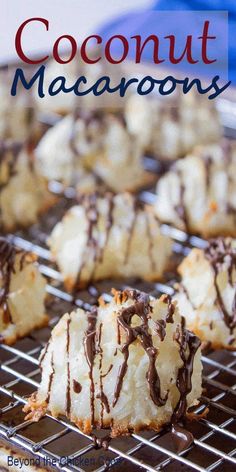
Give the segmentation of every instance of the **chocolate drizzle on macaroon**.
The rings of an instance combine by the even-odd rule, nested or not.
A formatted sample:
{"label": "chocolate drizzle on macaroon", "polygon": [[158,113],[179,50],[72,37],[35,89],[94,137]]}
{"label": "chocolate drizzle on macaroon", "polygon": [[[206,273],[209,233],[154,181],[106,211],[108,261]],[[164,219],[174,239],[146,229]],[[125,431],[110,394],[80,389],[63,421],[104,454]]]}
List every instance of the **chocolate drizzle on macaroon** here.
{"label": "chocolate drizzle on macaroon", "polygon": [[[216,294],[216,302],[222,314],[224,321],[226,325],[229,329],[231,334],[236,326],[236,284],[233,284],[233,271],[236,270],[236,248],[234,248],[231,239],[218,238],[210,241],[208,246],[205,250],[205,255],[211,265],[214,272],[214,283]],[[233,288],[235,285],[235,294],[232,306],[232,312],[230,313],[227,308],[225,304],[218,285],[217,279],[221,268],[223,264],[226,264],[228,273],[229,282]]]}
{"label": "chocolate drizzle on macaroon", "polygon": [[[19,156],[21,155],[21,151],[25,150],[26,154],[28,168],[32,173],[34,170],[34,158],[31,140],[29,139],[25,142],[16,142],[9,140],[4,141],[0,140],[0,196],[2,191],[7,187],[11,179],[17,175],[17,164],[19,160]],[[1,221],[2,210],[0,204],[0,230],[3,224]]]}
{"label": "chocolate drizzle on macaroon", "polygon": [[[118,341],[121,346],[120,350],[124,357],[124,359],[119,369],[114,392],[112,407],[115,407],[120,397],[125,376],[128,368],[129,350],[132,343],[138,340],[144,349],[149,359],[149,365],[146,376],[149,387],[150,396],[154,404],[159,407],[164,406],[168,398],[168,392],[163,396],[161,393],[161,386],[156,364],[156,360],[158,355],[158,349],[154,347],[153,338],[148,323],[152,310],[149,296],[145,293],[134,290],[126,290],[122,292],[116,292],[116,300],[120,304],[128,300],[132,300],[132,304],[126,307],[121,308],[120,312],[117,317],[117,328],[119,334]],[[180,397],[172,417],[173,424],[178,423],[185,415],[187,408],[187,396],[191,391],[192,386],[191,380],[195,355],[200,345],[200,340],[192,333],[185,329],[184,320],[182,317],[182,323],[175,335],[175,339],[179,345],[180,356],[183,364],[179,370],[177,376],[176,385],[180,393]],[[102,360],[103,352],[101,347],[102,325],[100,323],[98,335],[96,326],[97,322],[97,308],[88,314],[88,328],[85,334],[84,341],[84,346],[86,358],[89,366],[90,390],[91,420],[92,427],[94,425],[95,407],[95,386],[93,376],[93,371],[96,354],[100,356],[98,367],[100,374],[100,392],[96,397],[101,400],[101,428],[103,425],[103,419],[104,409],[108,414],[110,411],[110,406],[107,398],[103,391],[102,374]],[[175,307],[169,295],[164,295],[162,301],[168,305],[166,318],[163,323],[157,322],[157,332],[162,342],[166,333],[165,329],[167,323],[173,323],[173,318]],[[139,317],[141,322],[140,325],[132,326],[132,319],[135,315]]]}
{"label": "chocolate drizzle on macaroon", "polygon": [[[101,109],[92,110],[88,109],[86,110],[76,107],[72,115],[72,127],[69,140],[69,145],[73,155],[73,162],[75,166],[77,160],[84,157],[83,152],[80,152],[79,145],[80,140],[77,139],[82,130],[78,130],[80,124],[84,128],[82,132],[85,140],[88,145],[95,146],[97,150],[102,156],[105,153],[104,148],[105,144],[104,137],[107,133],[112,120],[116,120],[125,128],[127,128],[125,118],[123,113],[118,111],[114,113],[109,112],[105,112]],[[104,184],[103,180],[90,165],[86,165],[86,161],[84,164],[95,179],[98,184]],[[108,186],[106,182],[106,189]]]}
{"label": "chocolate drizzle on macaroon", "polygon": [[[230,166],[234,163],[232,145],[224,139],[220,146],[222,152],[221,161],[218,161],[213,154],[203,148],[200,152],[196,154],[202,162],[198,165],[202,166],[205,183],[203,192],[204,194],[206,209],[210,211],[215,211],[215,208],[222,212],[226,212],[227,216],[231,214],[236,224],[236,207],[230,201],[230,197],[234,187],[230,188],[231,184],[234,185],[234,180],[233,167],[231,171]],[[171,169],[178,178],[179,196],[177,204],[173,207],[176,213],[183,224],[185,231],[191,232],[190,227],[191,219],[190,221],[191,209],[188,202],[185,197],[188,189],[188,183],[186,179],[187,178],[184,173],[184,165],[181,169],[178,164],[174,164]],[[225,204],[222,208],[222,203],[219,201],[216,195],[213,200],[211,196],[212,191],[211,187],[213,187],[213,192],[215,187],[214,179],[218,172],[224,170],[225,176],[227,180],[226,187]],[[219,163],[223,161],[223,166]]]}
{"label": "chocolate drizzle on macaroon", "polygon": [[96,308],[91,311],[93,312],[87,314],[88,320],[88,327],[85,333],[84,342],[84,346],[85,356],[89,367],[90,389],[90,396],[91,418],[91,425],[94,426],[95,408],[95,386],[94,382],[93,375],[94,362],[96,354],[96,334],[97,312]]}
{"label": "chocolate drizzle on macaroon", "polygon": [[[83,206],[87,220],[87,230],[86,249],[90,249],[89,257],[86,250],[84,251],[74,286],[74,291],[79,286],[83,270],[87,267],[87,263],[90,268],[90,258],[91,260],[91,267],[88,284],[94,279],[98,265],[103,262],[104,254],[109,242],[110,233],[115,223],[114,214],[116,207],[115,194],[108,192],[104,195],[107,203],[107,209],[105,213],[100,210],[99,199],[102,198],[99,192],[87,195],[81,195],[79,199],[79,204]],[[129,230],[127,228],[127,238],[126,247],[124,251],[124,265],[128,264],[131,251],[131,247],[134,235],[136,225],[140,212],[146,211],[143,207],[143,205],[134,198],[132,206],[132,218]],[[152,221],[149,213],[147,209],[145,221],[147,238],[148,238],[148,252],[151,269],[155,271],[155,263],[153,255],[153,237],[151,233]],[[104,220],[104,238],[99,238],[99,225],[103,218]],[[154,218],[157,222],[155,215],[153,215]]]}
{"label": "chocolate drizzle on macaroon", "polygon": [[185,328],[185,320],[182,316],[181,322],[181,326],[179,326],[174,338],[179,345],[180,351],[179,349],[180,356],[183,362],[183,366],[179,369],[177,377],[176,384],[180,394],[179,400],[174,410],[172,417],[172,423],[175,424],[182,420],[186,413],[187,407],[187,395],[191,392],[192,388],[192,381],[193,365],[196,353],[201,344],[201,342],[199,338],[191,332]]}
{"label": "chocolate drizzle on macaroon", "polygon": [[110,413],[110,407],[108,399],[105,393],[104,392],[103,385],[103,381],[104,375],[102,374],[103,362],[103,351],[101,342],[102,340],[102,331],[103,325],[101,322],[99,326],[98,343],[98,353],[100,357],[99,360],[99,375],[100,391],[97,395],[96,398],[100,399],[101,401],[101,410],[100,414],[101,422],[101,427],[103,427],[103,425],[104,409],[105,409],[107,413]]}
{"label": "chocolate drizzle on macaroon", "polygon": [[50,361],[51,367],[51,372],[49,378],[48,387],[48,391],[46,399],[46,403],[49,404],[50,402],[51,393],[53,381],[55,373],[55,369],[54,360],[53,351],[51,354],[51,363]]}
{"label": "chocolate drizzle on macaroon", "polygon": [[[100,299],[100,307],[94,307],[91,312],[83,311],[65,315],[56,333],[56,337],[53,335],[41,358],[45,363],[43,371],[43,379],[38,394],[32,396],[24,411],[28,413],[27,419],[32,418],[37,420],[48,411],[55,415],[65,415],[87,434],[91,433],[93,428],[104,428],[111,427],[112,437],[147,428],[159,429],[164,424],[172,425],[172,432],[180,442],[181,448],[187,447],[191,439],[178,423],[184,420],[188,406],[201,391],[201,387],[194,384],[196,391],[191,400],[187,398],[192,389],[192,379],[195,356],[201,341],[193,334],[187,331],[175,308],[177,304],[167,295],[163,295],[159,301],[144,293],[134,289],[128,289],[123,291],[113,291],[114,298],[112,304]],[[144,402],[148,401],[151,405],[144,409],[145,418],[142,422],[141,412],[137,411],[139,400],[139,388],[143,383]],[[155,331],[155,322],[159,317],[165,322],[165,328],[160,337]],[[124,411],[129,393],[126,382],[127,380],[129,389],[134,381],[135,394],[128,402],[128,411]],[[168,370],[167,378],[165,374],[165,349],[168,363],[173,359],[173,372]],[[59,374],[63,375],[63,393],[59,392],[56,378]],[[82,332],[78,332],[78,345],[76,345],[76,333],[79,326],[83,333],[83,339],[79,341]],[[142,372],[137,372],[137,379],[132,379],[135,368],[140,368]],[[96,445],[104,447],[103,437],[102,441],[96,439]],[[166,344],[161,352],[161,342],[166,336]],[[58,355],[63,359],[63,370],[61,371]],[[109,329],[109,318],[111,322],[111,337]],[[73,356],[71,342],[73,332]],[[138,407],[142,409],[142,397]],[[118,342],[116,342],[116,335],[119,330]],[[73,318],[77,322],[71,325]],[[170,357],[167,353],[169,344]],[[196,363],[200,365],[200,358]]]}
{"label": "chocolate drizzle on macaroon", "polygon": [[[92,195],[81,196],[80,204],[82,204],[86,213],[87,218],[88,222],[87,233],[87,247],[93,251],[94,257],[96,257],[97,249],[97,242],[94,236],[93,231],[97,224],[98,220],[98,211],[96,202],[97,198],[97,194],[90,194]],[[83,258],[78,271],[77,278],[75,285],[75,290],[80,280],[81,274],[86,263],[86,255],[84,252]]]}
{"label": "chocolate drizzle on macaroon", "polygon": [[[91,143],[94,139],[93,132],[96,126],[97,130],[96,144],[102,133],[105,126],[105,114],[100,110],[83,110],[76,107],[72,115],[72,128],[69,141],[69,145],[73,155],[74,167],[75,167],[76,162],[81,156],[81,155],[76,142],[78,133],[77,128],[77,123],[79,119],[84,123],[85,127],[85,138],[87,143]],[[101,182],[100,176],[99,178],[92,168],[88,169],[92,175],[93,174],[98,183]]]}
{"label": "chocolate drizzle on macaroon", "polygon": [[[20,153],[22,149],[22,143],[17,142],[5,141],[0,141],[0,193],[4,189],[6,185],[8,185],[10,179],[16,175],[16,167]],[[6,171],[4,171],[4,166],[6,166]]]}
{"label": "chocolate drizzle on macaroon", "polygon": [[67,365],[67,398],[66,407],[67,415],[71,414],[70,413],[71,407],[71,395],[70,390],[71,386],[70,377],[70,328],[71,318],[69,317],[67,321],[66,341],[66,345]]}
{"label": "chocolate drizzle on macaroon", "polygon": [[10,288],[11,276],[15,271],[15,262],[17,254],[21,254],[20,269],[22,268],[23,261],[26,253],[23,251],[18,249],[4,238],[0,236],[0,279],[1,283],[0,290],[0,307],[3,311],[3,319],[6,324],[11,322],[11,316],[10,311],[8,305],[8,299]]}
{"label": "chocolate drizzle on macaroon", "polygon": [[175,306],[172,301],[170,295],[167,295],[167,294],[162,297],[162,301],[168,305],[168,309],[166,317],[166,319],[157,320],[155,323],[156,331],[161,341],[163,341],[165,337],[166,333],[166,324],[169,323],[173,323],[173,317],[175,309]]}
{"label": "chocolate drizzle on macaroon", "polygon": [[[112,193],[107,192],[106,195],[108,206],[105,229],[106,233],[104,241],[103,247],[99,246],[97,235],[95,234],[100,217],[99,208],[98,204],[99,194],[95,193],[88,195],[81,195],[79,202],[84,208],[88,222],[87,233],[87,248],[90,248],[93,256],[93,263],[92,270],[90,276],[90,280],[93,280],[94,275],[96,271],[97,264],[102,263],[105,249],[108,243],[110,233],[113,223],[114,197]],[[75,284],[75,288],[79,284],[81,275],[87,261],[85,252],[78,272],[77,279]]]}
{"label": "chocolate drizzle on macaroon", "polygon": [[7,169],[6,175],[0,172],[0,192],[7,185],[10,179],[16,175],[16,168],[21,151],[25,150],[27,157],[27,164],[30,171],[34,171],[34,163],[33,148],[34,144],[32,143],[32,139],[29,138],[27,141],[23,142],[9,140],[5,141],[0,141],[0,171],[4,163],[6,165]]}
{"label": "chocolate drizzle on macaroon", "polygon": [[[134,300],[134,303],[126,308],[122,308],[117,320],[118,326],[124,331],[126,339],[121,348],[121,351],[125,357],[119,371],[114,394],[113,407],[115,406],[119,398],[123,383],[124,378],[128,367],[129,349],[130,345],[139,338],[139,340],[149,358],[149,368],[146,376],[149,386],[150,395],[154,403],[158,406],[162,406],[166,403],[168,396],[168,392],[163,398],[161,394],[161,389],[160,380],[155,363],[159,351],[154,346],[152,336],[149,331],[148,320],[151,311],[150,300],[149,296],[144,293],[133,290],[124,292],[125,296]],[[132,319],[134,315],[138,316],[141,321],[141,325],[132,327]]]}
{"label": "chocolate drizzle on macaroon", "polygon": [[[178,216],[184,225],[185,230],[188,231],[189,229],[188,215],[185,203],[185,189],[184,180],[182,174],[180,170],[176,170],[176,175],[177,173],[180,182],[179,193],[179,202],[174,208]],[[175,169],[175,167],[172,168]]]}

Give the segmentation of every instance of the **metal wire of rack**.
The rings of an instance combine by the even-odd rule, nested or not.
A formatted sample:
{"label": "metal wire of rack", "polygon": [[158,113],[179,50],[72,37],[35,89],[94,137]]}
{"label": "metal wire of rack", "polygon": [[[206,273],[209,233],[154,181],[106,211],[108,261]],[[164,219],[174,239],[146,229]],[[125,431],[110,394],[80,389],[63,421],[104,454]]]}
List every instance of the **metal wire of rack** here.
{"label": "metal wire of rack", "polygon": [[[38,460],[41,467],[55,470],[87,472],[102,472],[108,469],[117,472],[157,471],[163,469],[168,472],[204,471],[230,472],[236,469],[236,352],[228,351],[209,352],[202,356],[203,366],[203,394],[199,404],[193,412],[201,414],[207,406],[209,410],[207,417],[200,417],[197,422],[187,420],[186,427],[193,435],[195,441],[188,449],[179,452],[170,432],[164,430],[158,433],[152,432],[142,432],[129,437],[112,439],[109,443],[107,450],[97,448],[92,437],[85,434],[65,419],[56,419],[48,414],[37,423],[30,420],[25,421],[22,409],[28,398],[37,388],[40,380],[39,357],[42,348],[48,340],[51,330],[62,314],[79,306],[89,310],[101,294],[109,301],[110,287],[124,288],[124,283],[101,283],[89,287],[87,291],[81,291],[75,301],[64,289],[61,276],[50,260],[50,254],[46,247],[45,242],[50,230],[59,218],[48,216],[27,232],[20,232],[8,236],[17,247],[34,252],[38,256],[40,270],[47,279],[47,291],[49,295],[48,310],[50,321],[48,327],[34,332],[28,337],[18,341],[14,346],[0,345],[0,450],[2,441],[10,450],[14,448]],[[162,225],[162,231],[174,238],[174,251],[177,256],[183,257],[191,247],[204,247],[207,242],[196,236],[191,236],[167,225]],[[235,110],[229,101],[221,100],[219,110],[225,121],[225,135],[236,138],[236,127]],[[171,279],[169,283],[146,284],[133,280],[133,286],[144,290],[151,294],[173,293]],[[148,203],[152,202],[153,196],[150,190],[140,193],[140,199]],[[67,189],[65,196],[66,205],[70,207],[74,195],[73,190]],[[55,184],[53,190],[60,193],[60,186]],[[104,436],[104,432],[95,431],[96,436]],[[147,162],[147,167],[152,166],[153,162]]]}

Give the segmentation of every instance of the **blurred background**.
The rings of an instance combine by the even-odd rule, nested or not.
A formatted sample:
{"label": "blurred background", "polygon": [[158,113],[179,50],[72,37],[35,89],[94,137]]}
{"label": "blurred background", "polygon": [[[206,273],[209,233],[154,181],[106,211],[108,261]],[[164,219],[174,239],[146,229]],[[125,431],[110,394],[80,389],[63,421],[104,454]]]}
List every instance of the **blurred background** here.
{"label": "blurred background", "polygon": [[29,52],[40,53],[49,49],[49,45],[59,36],[67,33],[66,26],[70,24],[70,33],[80,39],[90,34],[98,31],[103,25],[128,12],[137,10],[139,8],[148,8],[153,4],[152,0],[129,0],[125,2],[122,0],[69,0],[65,2],[64,0],[52,0],[54,1],[42,0],[38,3],[31,0],[1,0],[0,32],[0,58],[1,62],[5,62],[10,59],[15,60],[17,56],[15,51],[14,42],[15,33],[21,23],[26,19],[32,17],[42,17],[47,18],[50,22],[50,30],[46,35],[43,28],[28,27],[24,35],[24,44],[25,50]]}
{"label": "blurred background", "polygon": [[[78,43],[89,34],[98,33],[102,34],[105,39],[119,32],[127,36],[138,34],[144,37],[152,32],[164,33],[167,23],[170,30],[176,29],[177,25],[174,16],[166,15],[167,20],[157,25],[155,16],[151,15],[153,11],[202,11],[207,10],[212,12],[225,11],[224,15],[220,15],[214,23],[215,30],[220,37],[223,30],[227,36],[227,28],[229,23],[229,33],[228,37],[229,49],[229,79],[236,83],[235,63],[236,56],[233,35],[236,18],[236,3],[232,0],[168,0],[129,0],[125,2],[121,0],[112,0],[108,2],[104,0],[70,0],[65,3],[63,0],[34,2],[30,0],[2,0],[1,5],[2,14],[0,20],[0,59],[1,63],[11,62],[17,59],[14,43],[15,34],[20,24],[26,19],[32,17],[43,17],[48,19],[50,23],[50,30],[46,33],[43,26],[34,24],[28,25],[23,37],[23,46],[26,53],[35,54],[45,51],[50,53],[54,42],[60,35],[71,34],[77,39]],[[189,34],[185,31],[187,23],[183,20],[179,27],[183,34]],[[226,64],[218,64],[219,76],[225,71]],[[146,61],[150,60],[150,53],[148,49],[144,54]],[[191,20],[191,33],[198,27]],[[221,47],[221,42],[217,46],[217,52]]]}

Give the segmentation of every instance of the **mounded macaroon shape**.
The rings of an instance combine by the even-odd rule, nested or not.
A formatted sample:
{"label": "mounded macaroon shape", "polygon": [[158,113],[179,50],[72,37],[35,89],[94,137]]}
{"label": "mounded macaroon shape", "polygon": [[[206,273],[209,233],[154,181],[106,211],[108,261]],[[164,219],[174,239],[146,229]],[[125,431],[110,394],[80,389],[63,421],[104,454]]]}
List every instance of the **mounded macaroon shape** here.
{"label": "mounded macaroon shape", "polygon": [[207,144],[218,141],[222,134],[219,117],[212,100],[208,100],[206,97],[194,92],[186,94],[176,92],[167,97],[155,96],[150,97],[133,94],[127,99],[125,112],[128,128],[133,135],[137,137],[146,153],[164,161],[171,161],[184,156],[189,152],[198,144]]}
{"label": "mounded macaroon shape", "polygon": [[[75,107],[77,96],[73,93],[60,93],[51,97],[47,92],[43,99],[39,97],[38,93],[38,89],[39,88],[35,87],[33,93],[35,102],[37,107],[42,113],[55,118],[60,114],[64,116],[72,112]],[[49,86],[55,78],[61,76],[65,77],[68,88],[73,86],[78,76],[78,70],[81,66],[78,65],[77,61],[72,61],[69,63],[60,64],[50,58],[47,62],[47,66],[44,71],[44,90],[48,90]]]}
{"label": "mounded macaroon shape", "polygon": [[84,111],[78,110],[73,114],[69,115],[62,119],[43,136],[36,149],[39,170],[49,179],[57,179],[66,185],[74,183],[78,185],[78,191],[85,186],[89,187],[88,182],[92,190],[96,189],[97,182],[102,181],[107,189],[115,192],[134,191],[153,182],[154,176],[144,170],[142,158],[142,150],[137,139],[129,133],[122,113],[112,113],[107,110]]}
{"label": "mounded macaroon shape", "polygon": [[178,228],[194,234],[197,233],[206,237],[229,236],[236,237],[236,145],[232,142],[224,140],[219,144],[197,148],[186,158],[176,162],[169,172],[166,173],[159,181],[157,185],[157,197],[155,206],[155,210],[157,215],[161,221],[172,224]]}
{"label": "mounded macaroon shape", "polygon": [[187,328],[194,332],[203,342],[210,342],[213,348],[217,348],[236,349],[236,241],[229,238],[226,239],[221,238],[211,241],[205,250],[197,249],[193,249],[180,265],[178,270],[181,276],[181,281],[176,290],[175,298],[178,302],[182,316],[185,316]]}
{"label": "mounded macaroon shape", "polygon": [[44,278],[40,273],[36,263],[36,258],[34,254],[19,249],[2,237],[0,239],[0,342],[8,344],[12,344],[18,339],[30,334],[33,329],[45,326],[48,322],[48,317],[45,313],[45,308],[44,304],[46,293],[46,282]]}
{"label": "mounded macaroon shape", "polygon": [[39,214],[45,211],[56,202],[56,198],[48,190],[47,181],[38,172],[35,167],[34,157],[31,151],[21,143],[10,141],[0,142],[0,229],[3,231],[11,231],[18,227],[25,227],[35,223],[37,221]]}
{"label": "mounded macaroon shape", "polygon": [[[73,89],[76,83],[81,76],[86,77],[86,84],[80,83],[79,89],[86,91],[96,83],[102,76],[109,76],[111,83],[120,83],[121,79],[124,75],[124,71],[122,67],[117,68],[112,65],[102,58],[100,62],[89,64],[75,60],[63,64],[57,62],[52,58],[47,61],[47,66],[44,71],[44,89],[46,93],[43,99],[39,98],[37,86],[34,90],[34,97],[37,107],[41,111],[52,116],[59,115],[65,116],[71,114],[75,109],[78,104],[78,96],[74,93]],[[79,97],[80,108],[86,109],[95,109],[99,108],[111,111],[116,111],[122,109],[125,98],[116,93],[112,94],[103,94],[95,96],[92,92]],[[61,76],[65,78],[65,88],[71,88],[71,93],[61,93],[51,96],[47,92],[53,81],[57,78]],[[90,50],[90,56],[96,58],[96,50]],[[66,56],[62,58],[66,62],[67,58]]]}
{"label": "mounded macaroon shape", "polygon": [[127,193],[114,195],[108,192],[104,197],[97,194],[83,196],[80,204],[71,208],[53,230],[49,240],[49,246],[51,250],[52,256],[57,263],[62,274],[66,287],[70,290],[83,287],[96,280],[135,277],[147,280],[157,280],[161,278],[168,267],[172,250],[172,240],[161,233],[159,223],[151,207],[145,206],[140,206],[132,195]]}
{"label": "mounded macaroon shape", "polygon": [[180,421],[186,414],[189,407],[197,404],[202,391],[201,378],[200,341],[196,336],[185,329],[184,322],[175,303],[165,294],[159,299],[150,298],[147,294],[134,290],[126,290],[122,292],[113,291],[114,298],[107,304],[100,298],[100,304],[90,312],[78,309],[70,314],[65,314],[53,330],[49,341],[41,355],[40,362],[42,373],[42,379],[38,390],[30,399],[24,410],[29,418],[36,421],[48,411],[54,416],[65,415],[82,430],[89,434],[93,428],[111,428],[113,437],[142,429],[153,429],[158,431],[163,425]]}
{"label": "mounded macaroon shape", "polygon": [[13,97],[10,93],[13,79],[13,70],[9,68],[9,70],[1,70],[0,73],[0,140],[11,139],[15,141],[24,141],[36,133],[36,121],[35,104],[31,92],[18,87],[17,95]]}

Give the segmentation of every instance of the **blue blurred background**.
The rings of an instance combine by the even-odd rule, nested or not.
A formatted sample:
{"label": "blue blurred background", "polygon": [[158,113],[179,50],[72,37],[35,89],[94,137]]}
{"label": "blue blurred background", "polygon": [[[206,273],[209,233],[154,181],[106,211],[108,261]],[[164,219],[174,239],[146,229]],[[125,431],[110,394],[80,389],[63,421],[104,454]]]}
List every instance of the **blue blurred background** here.
{"label": "blue blurred background", "polygon": [[[222,35],[222,31],[226,31],[228,26],[228,36],[225,37],[228,44],[228,78],[236,85],[236,45],[234,39],[234,32],[236,25],[236,0],[230,0],[158,0],[153,2],[145,11],[127,13],[119,16],[106,24],[101,29],[102,36],[106,39],[119,32],[126,36],[140,34],[143,38],[152,32],[157,31],[156,19],[152,12],[155,11],[204,11],[215,12],[223,11],[228,13],[228,25],[227,24],[227,15],[216,15],[214,22],[214,33],[220,37]],[[169,30],[178,28],[184,33],[190,25],[186,25],[185,21],[178,25],[176,20],[175,15],[166,15]],[[218,60],[217,67],[217,72],[223,80],[225,77],[225,68],[227,65],[223,60],[221,64]],[[224,53],[224,46],[220,40],[217,44],[217,49],[218,57],[223,57]],[[158,34],[165,34],[166,26],[165,21],[158,25]],[[150,48],[145,48],[143,56],[147,61],[150,61]],[[194,28],[197,29],[198,25],[191,21],[191,32],[194,36]],[[199,69],[199,75],[206,76],[206,67],[203,71]],[[119,54],[118,50],[119,46],[117,44],[117,54]],[[186,62],[183,67],[186,71]],[[189,68],[193,67],[190,64]]]}

